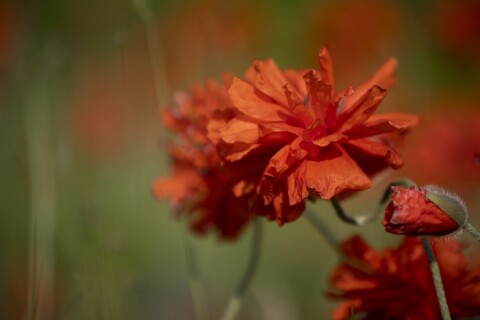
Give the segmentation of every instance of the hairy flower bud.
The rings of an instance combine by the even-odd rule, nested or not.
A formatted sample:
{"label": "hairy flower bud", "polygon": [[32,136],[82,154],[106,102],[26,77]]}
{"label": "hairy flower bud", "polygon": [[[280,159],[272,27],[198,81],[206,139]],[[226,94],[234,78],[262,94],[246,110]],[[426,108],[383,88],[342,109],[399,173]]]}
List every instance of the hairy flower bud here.
{"label": "hairy flower bud", "polygon": [[467,221],[467,210],[462,200],[456,195],[434,185],[428,185],[421,187],[412,187],[408,188],[400,187],[392,187],[391,201],[387,206],[382,224],[387,232],[395,234],[404,234],[408,236],[419,236],[423,235],[438,236],[447,235],[452,233],[463,227]]}

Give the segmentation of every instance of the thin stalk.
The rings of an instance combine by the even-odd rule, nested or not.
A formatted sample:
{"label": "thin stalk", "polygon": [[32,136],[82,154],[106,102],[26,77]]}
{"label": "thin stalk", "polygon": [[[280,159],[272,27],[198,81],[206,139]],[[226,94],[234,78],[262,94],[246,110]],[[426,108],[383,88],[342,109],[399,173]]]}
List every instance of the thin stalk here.
{"label": "thin stalk", "polygon": [[331,198],[331,203],[334,208],[336,212],[338,217],[343,221],[349,224],[360,226],[368,224],[374,221],[377,217],[381,215],[385,206],[390,200],[391,191],[391,187],[395,186],[399,186],[408,187],[415,185],[415,183],[407,178],[404,178],[393,182],[387,187],[378,204],[374,212],[370,214],[359,216],[350,216],[346,214],[339,201],[335,198]]}
{"label": "thin stalk", "polygon": [[184,241],[186,262],[189,279],[190,288],[192,297],[195,315],[197,320],[204,320],[208,319],[207,315],[207,311],[205,307],[205,302],[201,282],[199,270],[197,262],[195,249],[188,236],[185,231],[185,237]]}
{"label": "thin stalk", "polygon": [[[28,285],[28,298],[26,315],[28,320],[36,319],[41,314],[45,314],[47,299],[51,299],[51,284],[54,273],[54,252],[53,243],[55,230],[56,196],[54,149],[51,140],[51,128],[49,108],[50,102],[48,80],[30,94],[33,96],[25,100],[24,122],[27,152],[27,160],[29,179],[29,215],[30,223],[29,230]],[[49,76],[49,70],[45,70],[45,77]],[[49,60],[44,64],[49,68]]]}
{"label": "thin stalk", "polygon": [[309,221],[315,228],[323,237],[335,252],[340,260],[354,268],[366,273],[372,273],[373,271],[366,265],[363,262],[351,257],[346,256],[341,249],[341,242],[331,231],[325,224],[322,218],[309,209],[307,209],[304,214]]}
{"label": "thin stalk", "polygon": [[444,289],[440,273],[439,267],[437,262],[432,248],[428,236],[422,236],[421,238],[429,263],[436,292],[437,297],[440,307],[441,314],[443,320],[449,320],[451,319],[446,298]]}
{"label": "thin stalk", "polygon": [[463,227],[464,230],[466,231],[476,240],[480,242],[480,233],[472,224],[468,223],[466,223]]}
{"label": "thin stalk", "polygon": [[162,107],[166,102],[163,98],[165,93],[169,92],[167,86],[167,82],[165,78],[165,70],[162,61],[164,59],[158,44],[159,38],[157,30],[153,24],[153,19],[152,14],[147,6],[146,0],[132,0],[133,5],[137,11],[140,18],[144,26],[147,39],[147,44],[153,71],[154,84],[158,107]]}
{"label": "thin stalk", "polygon": [[222,317],[221,316],[221,320],[234,320],[238,315],[241,309],[243,303],[243,299],[246,292],[254,275],[258,265],[261,250],[261,245],[263,229],[262,222],[259,217],[255,219],[249,259],[247,267],[242,277],[230,299]]}
{"label": "thin stalk", "polygon": [[307,209],[304,214],[309,221],[327,242],[334,251],[338,254],[340,258],[344,259],[344,255],[340,248],[340,241],[331,231],[325,224],[322,218],[309,209]]}

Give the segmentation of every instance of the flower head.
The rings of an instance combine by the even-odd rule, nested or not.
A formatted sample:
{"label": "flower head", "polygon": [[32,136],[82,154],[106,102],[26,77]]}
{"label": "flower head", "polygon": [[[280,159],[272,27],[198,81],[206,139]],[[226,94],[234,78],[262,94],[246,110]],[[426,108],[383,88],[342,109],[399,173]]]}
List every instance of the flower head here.
{"label": "flower head", "polygon": [[332,59],[328,47],[322,47],[319,54],[319,70],[300,71],[280,70],[273,60],[256,61],[246,73],[246,81],[234,77],[228,93],[237,114],[229,121],[211,123],[215,130],[210,132],[217,145],[217,149],[225,161],[232,162],[247,159],[253,155],[263,159],[267,164],[257,187],[257,195],[254,202],[254,210],[281,224],[295,219],[302,213],[307,197],[318,197],[326,199],[353,191],[365,190],[371,186],[371,176],[388,167],[399,168],[403,163],[386,133],[404,133],[418,122],[417,116],[402,114],[373,115],[389,88],[395,83],[394,74],[397,63],[395,59],[390,59],[366,82],[355,89],[349,88],[339,92],[335,90]]}
{"label": "flower head", "polygon": [[434,236],[438,236],[450,234],[456,231],[466,223],[467,219],[467,210],[462,200],[455,195],[435,186],[414,187],[406,188],[396,186],[392,188],[391,201],[386,208],[384,219],[382,223],[386,231],[395,234],[404,234],[410,236],[429,235]]}
{"label": "flower head", "polygon": [[[357,263],[343,263],[335,268],[330,277],[331,288],[328,292],[329,296],[344,301],[333,311],[332,319],[348,319],[353,306],[355,313],[367,313],[366,319],[439,319],[440,312],[427,258],[420,239],[405,237],[404,242],[396,249],[389,248],[379,252],[374,249],[359,236],[355,236],[343,243],[342,250],[346,256]],[[438,261],[450,311],[453,318],[467,317],[480,314],[480,266],[470,267],[465,257],[462,253],[462,245],[455,240],[448,240],[434,247],[436,257]]]}
{"label": "flower head", "polygon": [[176,106],[163,114],[163,124],[174,133],[172,142],[168,147],[169,154],[172,161],[172,172],[170,176],[158,179],[153,186],[154,195],[160,199],[169,199],[172,206],[179,214],[186,214],[190,219],[192,229],[198,233],[203,234],[213,230],[226,239],[232,239],[236,237],[252,216],[250,211],[249,200],[253,191],[250,172],[258,170],[256,166],[247,167],[241,162],[231,165],[223,165],[217,154],[214,146],[207,135],[207,121],[214,119],[218,120],[231,118],[234,113],[226,93],[226,86],[229,81],[229,77],[225,77],[222,86],[210,81],[203,86],[194,87],[191,94],[182,93],[176,94]]}

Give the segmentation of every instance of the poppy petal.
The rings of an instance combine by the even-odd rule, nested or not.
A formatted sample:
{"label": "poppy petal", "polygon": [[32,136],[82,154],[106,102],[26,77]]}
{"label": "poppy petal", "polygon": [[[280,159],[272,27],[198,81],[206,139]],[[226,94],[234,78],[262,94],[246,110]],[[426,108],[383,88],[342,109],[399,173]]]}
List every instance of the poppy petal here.
{"label": "poppy petal", "polygon": [[391,114],[373,115],[361,126],[348,131],[348,135],[353,138],[358,138],[372,136],[392,132],[398,132],[402,133],[418,125],[420,117],[416,115],[395,113]]}
{"label": "poppy petal", "polygon": [[256,92],[254,87],[246,82],[238,78],[234,78],[229,90],[230,98],[236,109],[247,116],[260,121],[271,122],[280,122],[285,121],[290,117],[288,109],[273,102],[269,102],[259,97],[258,92]]}
{"label": "poppy petal", "polygon": [[398,63],[397,58],[389,58],[376,72],[371,78],[357,87],[353,93],[349,96],[345,98],[345,102],[344,109],[346,110],[353,106],[356,102],[359,99],[369,90],[374,86],[378,86],[384,89],[388,89],[392,87],[396,82],[395,75]]}
{"label": "poppy petal", "polygon": [[375,112],[379,105],[383,100],[386,94],[385,90],[377,86],[374,86],[364,94],[361,98],[357,100],[355,104],[351,107],[342,111],[337,120],[337,130],[341,132],[346,132],[351,129],[364,123]]}

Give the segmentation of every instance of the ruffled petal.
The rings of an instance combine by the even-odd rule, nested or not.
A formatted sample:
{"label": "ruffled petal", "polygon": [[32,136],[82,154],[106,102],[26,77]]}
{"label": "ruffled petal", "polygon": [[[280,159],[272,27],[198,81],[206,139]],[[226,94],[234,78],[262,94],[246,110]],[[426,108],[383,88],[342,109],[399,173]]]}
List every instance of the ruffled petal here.
{"label": "ruffled petal", "polygon": [[288,197],[285,188],[285,183],[275,186],[275,191],[272,200],[267,203],[262,198],[257,196],[254,202],[252,209],[255,213],[265,216],[270,220],[276,220],[278,225],[283,225],[284,223],[291,222],[297,219],[305,210],[305,202],[301,202],[297,204],[293,205],[289,205]]}
{"label": "ruffled petal", "polygon": [[336,131],[342,132],[346,132],[351,129],[357,126],[361,125],[375,112],[379,105],[383,100],[386,94],[385,90],[377,86],[374,86],[369,90],[360,98],[356,102],[352,107],[343,110],[338,117],[336,125],[337,129]]}
{"label": "ruffled petal", "polygon": [[282,148],[271,158],[268,166],[265,171],[265,174],[271,176],[278,177],[282,175],[297,164],[308,156],[308,151],[301,147],[302,138],[298,137],[291,144],[287,145]]}
{"label": "ruffled petal", "polygon": [[224,142],[231,144],[237,143],[241,143],[252,144],[257,142],[259,137],[259,128],[257,124],[238,118],[232,118],[224,127],[219,130],[219,134]]}
{"label": "ruffled petal", "polygon": [[335,118],[335,110],[334,97],[331,85],[327,84],[317,76],[314,70],[310,70],[312,71],[307,72],[304,77],[308,92],[307,99],[307,107],[312,114],[313,118],[328,126],[332,126]]}
{"label": "ruffled petal", "polygon": [[341,133],[332,133],[321,138],[313,141],[314,144],[320,147],[325,147],[329,145],[333,142],[337,142],[347,138],[347,136]]}
{"label": "ruffled petal", "polygon": [[403,165],[403,161],[394,148],[384,142],[365,139],[351,139],[342,144],[342,145],[349,154],[362,169],[367,173],[371,174],[370,166],[377,169],[384,168],[388,166],[397,169]]}
{"label": "ruffled petal", "polygon": [[235,108],[239,111],[247,116],[259,121],[272,122],[279,122],[286,121],[290,116],[288,109],[277,104],[272,101],[270,102],[260,97],[258,93],[255,90],[253,86],[238,78],[234,78],[230,87],[229,92],[230,98]]}
{"label": "ruffled petal", "polygon": [[300,95],[300,96],[305,97],[307,94],[307,90],[304,79],[304,74],[307,73],[303,70],[299,71],[291,69],[288,69],[283,71],[284,76],[286,77],[290,85],[292,85]]}
{"label": "ruffled petal", "polygon": [[420,121],[420,117],[416,115],[409,114],[391,113],[393,114],[372,115],[364,124],[359,127],[354,128],[348,131],[348,135],[353,138],[358,138],[378,135],[381,134],[393,132],[403,133],[414,127],[418,125]]}
{"label": "ruffled petal", "polygon": [[[358,191],[368,189],[372,185],[371,181],[351,158],[345,152],[341,147],[331,145],[319,154],[319,156],[313,160],[306,160],[301,163],[296,171],[300,172],[301,176],[297,173],[297,177],[302,177],[305,181],[298,180],[300,185],[305,186],[307,190],[314,190],[321,199],[330,199],[340,193],[346,191]],[[291,198],[293,203],[299,196],[303,198],[304,191],[293,190]]]}
{"label": "ruffled petal", "polygon": [[347,110],[351,107],[369,90],[374,86],[378,86],[385,90],[391,88],[396,82],[395,75],[398,63],[396,58],[389,58],[377,71],[370,79],[363,83],[354,90],[353,94],[345,98],[344,109]]}
{"label": "ruffled petal", "polygon": [[283,89],[286,84],[288,84],[288,81],[283,74],[273,59],[268,59],[264,61],[254,61],[254,68],[257,73],[254,82],[255,88],[285,107],[289,106],[286,96]]}
{"label": "ruffled petal", "polygon": [[318,59],[319,57],[319,63],[320,71],[322,82],[326,84],[330,89],[330,95],[332,98],[335,94],[335,89],[334,70],[333,61],[329,50],[327,46],[323,45],[320,49]]}

